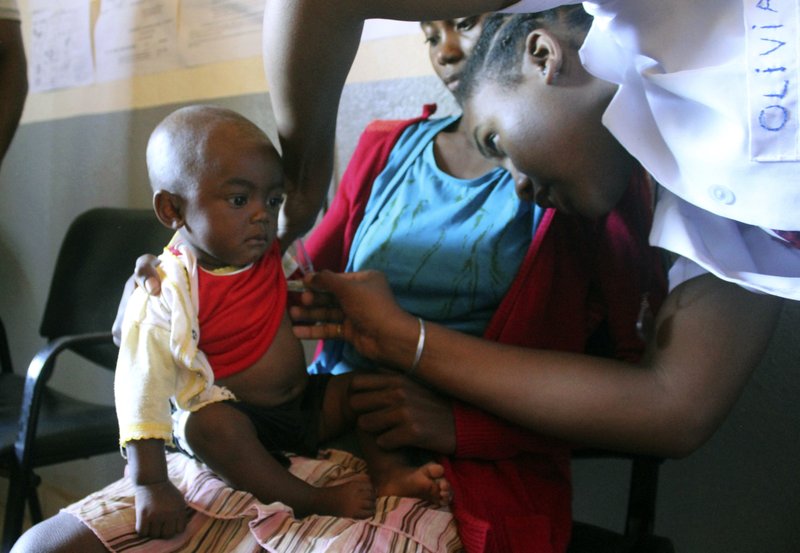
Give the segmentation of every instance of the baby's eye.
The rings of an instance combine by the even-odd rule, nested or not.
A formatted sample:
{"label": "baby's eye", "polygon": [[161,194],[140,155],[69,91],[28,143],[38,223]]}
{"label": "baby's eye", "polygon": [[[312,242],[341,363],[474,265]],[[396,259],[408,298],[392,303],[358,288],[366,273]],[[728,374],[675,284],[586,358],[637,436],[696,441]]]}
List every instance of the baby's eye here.
{"label": "baby's eye", "polygon": [[284,196],[280,195],[282,196],[277,196],[269,198],[268,201],[268,206],[271,208],[275,209],[279,208],[282,204],[284,200]]}
{"label": "baby's eye", "polygon": [[228,202],[235,207],[242,207],[246,205],[248,201],[247,195],[235,195],[228,198]]}

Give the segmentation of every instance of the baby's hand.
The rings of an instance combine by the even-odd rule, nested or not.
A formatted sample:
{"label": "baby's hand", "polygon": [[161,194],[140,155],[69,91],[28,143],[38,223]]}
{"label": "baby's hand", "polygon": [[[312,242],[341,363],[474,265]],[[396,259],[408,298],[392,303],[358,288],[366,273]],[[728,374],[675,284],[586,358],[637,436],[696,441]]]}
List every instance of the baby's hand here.
{"label": "baby's hand", "polygon": [[187,521],[187,507],[183,495],[170,481],[167,481],[145,485],[137,485],[135,491],[136,524],[135,529],[139,535],[145,537],[167,539],[184,531]]}

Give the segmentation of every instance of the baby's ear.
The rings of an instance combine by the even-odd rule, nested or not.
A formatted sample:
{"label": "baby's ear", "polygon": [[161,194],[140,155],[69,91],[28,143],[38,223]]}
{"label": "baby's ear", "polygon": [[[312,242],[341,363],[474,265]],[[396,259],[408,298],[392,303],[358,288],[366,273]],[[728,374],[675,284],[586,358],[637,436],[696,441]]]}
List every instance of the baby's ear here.
{"label": "baby's ear", "polygon": [[155,192],[153,198],[153,206],[157,217],[164,226],[172,229],[177,230],[184,225],[183,204],[183,199],[178,195],[162,189]]}
{"label": "baby's ear", "polygon": [[558,37],[548,29],[540,28],[530,32],[526,39],[525,57],[523,61],[523,70],[545,79],[545,84],[552,84],[561,69],[564,52]]}

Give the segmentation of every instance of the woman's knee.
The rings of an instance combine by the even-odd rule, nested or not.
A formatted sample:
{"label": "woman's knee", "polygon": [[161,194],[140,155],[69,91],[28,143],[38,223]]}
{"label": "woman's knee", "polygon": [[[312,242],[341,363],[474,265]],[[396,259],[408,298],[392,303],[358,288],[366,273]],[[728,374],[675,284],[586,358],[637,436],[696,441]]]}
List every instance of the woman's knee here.
{"label": "woman's knee", "polygon": [[79,551],[83,553],[103,552],[108,551],[94,533],[78,519],[68,513],[60,513],[33,526],[21,536],[12,549],[12,553],[73,553]]}

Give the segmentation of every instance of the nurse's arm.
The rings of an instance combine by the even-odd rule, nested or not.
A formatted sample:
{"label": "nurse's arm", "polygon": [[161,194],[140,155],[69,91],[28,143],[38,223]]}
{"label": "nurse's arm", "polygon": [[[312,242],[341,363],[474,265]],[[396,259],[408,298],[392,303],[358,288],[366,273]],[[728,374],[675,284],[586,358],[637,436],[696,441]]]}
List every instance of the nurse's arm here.
{"label": "nurse's arm", "polygon": [[[693,452],[713,434],[732,407],[767,348],[783,304],[780,298],[755,294],[706,274],[678,286],[667,298],[657,317],[655,337],[648,346],[645,360],[639,365],[566,353],[515,348],[466,337],[436,325],[429,325],[428,336],[417,375],[463,400],[532,429],[573,442],[613,449],[679,457]],[[414,325],[410,323],[407,350],[401,358],[406,359],[415,346]]]}
{"label": "nurse's arm", "polygon": [[445,0],[434,2],[413,0],[268,0],[265,12],[263,45],[265,68],[287,176],[287,201],[283,208],[279,235],[285,243],[310,230],[327,194],[333,167],[333,148],[337,111],[344,82],[357,51],[364,20],[370,18],[401,19],[405,20],[438,19],[493,11],[513,3],[513,0]]}

